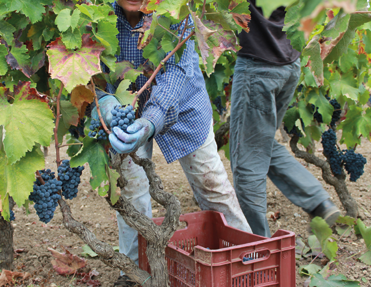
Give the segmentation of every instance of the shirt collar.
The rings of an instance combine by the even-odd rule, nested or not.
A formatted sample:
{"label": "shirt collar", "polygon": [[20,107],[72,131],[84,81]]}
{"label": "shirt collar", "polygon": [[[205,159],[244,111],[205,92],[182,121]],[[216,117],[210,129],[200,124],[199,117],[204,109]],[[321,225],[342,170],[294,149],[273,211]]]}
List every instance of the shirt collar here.
{"label": "shirt collar", "polygon": [[118,5],[116,1],[113,4],[113,6],[115,13],[118,18],[118,22],[119,20],[124,25],[126,29],[131,30],[137,29],[142,27],[144,20],[142,15],[141,19],[137,25],[133,28],[127,20],[124,13],[123,9]]}

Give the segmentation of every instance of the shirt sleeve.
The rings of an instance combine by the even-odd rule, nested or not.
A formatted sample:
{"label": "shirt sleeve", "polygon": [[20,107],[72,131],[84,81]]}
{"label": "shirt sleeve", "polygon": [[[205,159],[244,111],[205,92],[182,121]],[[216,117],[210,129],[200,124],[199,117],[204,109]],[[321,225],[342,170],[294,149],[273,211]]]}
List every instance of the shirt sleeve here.
{"label": "shirt sleeve", "polygon": [[[152,122],[155,127],[155,132],[154,137],[158,134],[164,134],[172,126],[177,122],[179,111],[179,103],[183,96],[187,83],[192,76],[194,71],[193,62],[196,53],[198,59],[198,55],[194,48],[194,41],[188,40],[182,56],[178,63],[175,62],[175,54],[165,63],[165,71],[161,70],[156,76],[156,81],[157,85],[153,86],[150,98],[145,105],[143,110],[142,117]],[[192,30],[188,28],[184,34],[184,38],[188,36]],[[183,23],[179,30],[179,35],[181,35],[185,24]]]}

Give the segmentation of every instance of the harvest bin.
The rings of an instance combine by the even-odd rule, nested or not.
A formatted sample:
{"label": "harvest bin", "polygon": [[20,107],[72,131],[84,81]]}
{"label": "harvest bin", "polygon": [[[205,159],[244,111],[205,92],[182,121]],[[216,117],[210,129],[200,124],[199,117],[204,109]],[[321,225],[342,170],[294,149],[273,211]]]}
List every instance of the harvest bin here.
{"label": "harvest bin", "polygon": [[[232,227],[228,226],[223,214],[218,212],[210,211],[203,211],[179,216],[181,221],[188,225],[183,229],[176,231],[170,241],[165,253],[167,261],[171,287],[236,287],[267,286],[294,287],[296,278],[295,273],[295,233],[279,229],[270,239],[264,237],[241,231]],[[146,240],[139,234],[139,268],[150,272],[150,267],[145,253],[147,244]],[[155,224],[160,225],[164,218],[153,218]]]}

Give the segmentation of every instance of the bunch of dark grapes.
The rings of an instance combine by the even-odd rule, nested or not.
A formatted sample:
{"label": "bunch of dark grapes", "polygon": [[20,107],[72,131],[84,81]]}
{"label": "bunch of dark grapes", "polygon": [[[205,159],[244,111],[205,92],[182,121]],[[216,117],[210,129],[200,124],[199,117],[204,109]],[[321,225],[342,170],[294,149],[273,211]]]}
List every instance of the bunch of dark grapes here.
{"label": "bunch of dark grapes", "polygon": [[337,139],[335,131],[331,129],[329,129],[322,134],[322,138],[321,142],[323,147],[324,154],[326,155],[329,160],[330,166],[332,171],[335,175],[339,175],[342,173],[342,169],[343,155],[341,151],[339,151],[336,145],[337,143]]}
{"label": "bunch of dark grapes", "polygon": [[226,107],[222,105],[222,101],[221,96],[219,96],[214,99],[213,103],[216,107],[219,114],[220,115],[224,115],[222,114],[226,111]]}
{"label": "bunch of dark grapes", "polygon": [[315,110],[314,115],[313,115],[315,120],[319,123],[323,123],[323,119],[321,114],[318,111],[318,107],[316,108],[312,103],[312,109]]}
{"label": "bunch of dark grapes", "polygon": [[15,219],[15,215],[13,211],[14,210],[10,210],[10,221],[14,221]]}
{"label": "bunch of dark grapes", "polygon": [[125,106],[115,106],[115,108],[111,111],[112,115],[112,119],[111,124],[110,123],[111,128],[118,127],[125,132],[127,131],[127,127],[134,123],[135,117],[135,111],[134,111],[132,106],[131,105]]}
{"label": "bunch of dark grapes", "polygon": [[101,129],[102,127],[101,123],[99,120],[95,120],[93,118],[90,124],[89,129],[92,131],[89,131],[88,136],[92,138],[97,138],[97,140],[105,140],[107,139],[107,135],[103,129]]}
{"label": "bunch of dark grapes", "polygon": [[38,178],[34,183],[33,188],[33,192],[29,195],[29,200],[35,203],[34,207],[41,222],[47,223],[53,218],[55,210],[58,204],[58,200],[62,198],[58,193],[62,188],[62,182],[55,179],[55,174],[49,169],[45,170],[41,170],[39,171],[45,183],[44,186]]}
{"label": "bunch of dark grapes", "polygon": [[364,166],[367,162],[367,161],[361,154],[355,153],[353,149],[348,149],[350,150],[346,150],[344,156],[343,154],[343,159],[345,163],[344,167],[347,172],[350,176],[350,181],[351,181],[355,182],[364,172]]}
{"label": "bunch of dark grapes", "polygon": [[304,136],[303,135],[299,129],[294,125],[292,129],[291,128],[290,132],[284,124],[284,130],[285,130],[287,134],[296,136],[300,137]]}
{"label": "bunch of dark grapes", "polygon": [[78,186],[81,180],[80,179],[82,172],[84,169],[83,165],[75,168],[71,168],[69,162],[69,160],[63,160],[61,165],[58,168],[58,174],[59,178],[63,184],[62,191],[63,189],[62,195],[67,199],[72,199],[76,197],[78,192]]}
{"label": "bunch of dark grapes", "polygon": [[85,119],[81,119],[79,122],[77,127],[72,125],[70,126],[69,131],[73,137],[75,137],[77,139],[80,137],[85,137],[84,131],[84,127]]}
{"label": "bunch of dark grapes", "polygon": [[336,126],[336,122],[340,120],[340,116],[342,111],[341,110],[341,106],[337,101],[336,99],[332,99],[331,101],[330,99],[330,104],[334,107],[334,111],[332,117],[330,125],[332,127]]}

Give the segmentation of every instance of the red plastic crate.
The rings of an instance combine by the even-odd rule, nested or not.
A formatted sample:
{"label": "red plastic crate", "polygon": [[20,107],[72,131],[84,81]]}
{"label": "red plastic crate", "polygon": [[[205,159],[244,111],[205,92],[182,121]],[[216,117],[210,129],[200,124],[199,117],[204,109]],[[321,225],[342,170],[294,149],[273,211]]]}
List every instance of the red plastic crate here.
{"label": "red plastic crate", "polygon": [[[296,286],[295,265],[295,233],[279,229],[270,239],[264,237],[241,231],[232,227],[228,226],[223,214],[218,212],[210,211],[202,211],[179,216],[181,221],[187,224],[186,228],[176,231],[170,241],[165,253],[167,260],[171,287],[228,287],[273,286],[290,287]],[[141,269],[151,272],[145,252],[147,244],[146,240],[139,235],[139,265]],[[157,225],[161,224],[164,218],[152,219]]]}

